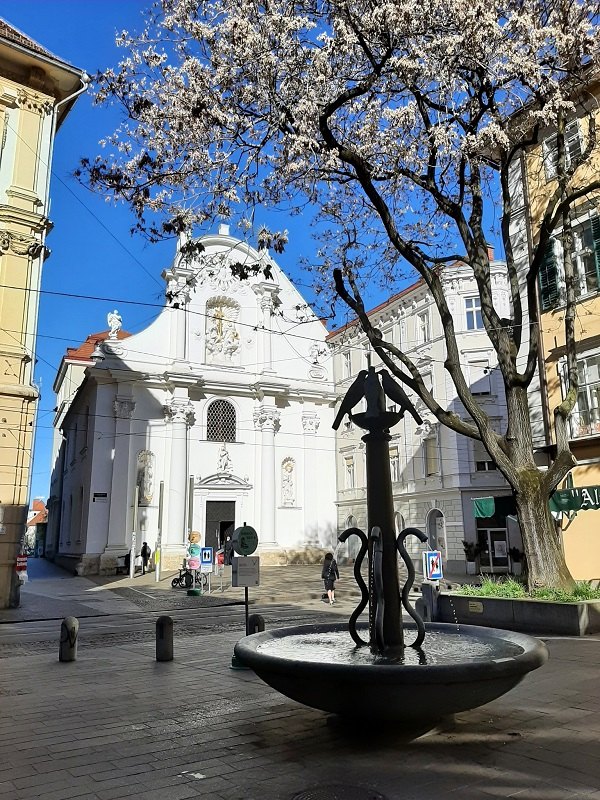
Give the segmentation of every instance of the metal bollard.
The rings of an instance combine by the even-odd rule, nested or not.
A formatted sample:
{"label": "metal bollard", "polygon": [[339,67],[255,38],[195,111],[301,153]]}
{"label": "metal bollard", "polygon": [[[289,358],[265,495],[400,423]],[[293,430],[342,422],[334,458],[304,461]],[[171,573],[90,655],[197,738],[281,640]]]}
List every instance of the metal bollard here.
{"label": "metal bollard", "polygon": [[77,645],[79,622],[77,618],[73,617],[65,617],[61,624],[59,652],[59,661],[66,662],[75,661],[77,656]]}
{"label": "metal bollard", "polygon": [[248,635],[265,631],[265,620],[261,615],[257,614],[253,614],[248,617],[247,635]]}
{"label": "metal bollard", "polygon": [[156,660],[164,662],[173,660],[173,621],[171,617],[167,616],[160,616],[156,622]]}

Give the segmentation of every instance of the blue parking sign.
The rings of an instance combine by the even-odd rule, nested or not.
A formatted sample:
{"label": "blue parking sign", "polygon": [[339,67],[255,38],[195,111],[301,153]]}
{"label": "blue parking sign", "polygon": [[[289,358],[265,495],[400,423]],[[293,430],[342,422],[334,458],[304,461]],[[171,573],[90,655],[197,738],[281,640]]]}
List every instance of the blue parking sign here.
{"label": "blue parking sign", "polygon": [[201,550],[201,564],[208,564],[212,565],[213,561],[213,547],[203,547]]}
{"label": "blue parking sign", "polygon": [[426,551],[423,555],[423,559],[424,573],[427,580],[440,580],[443,578],[442,559],[442,555],[440,551]]}

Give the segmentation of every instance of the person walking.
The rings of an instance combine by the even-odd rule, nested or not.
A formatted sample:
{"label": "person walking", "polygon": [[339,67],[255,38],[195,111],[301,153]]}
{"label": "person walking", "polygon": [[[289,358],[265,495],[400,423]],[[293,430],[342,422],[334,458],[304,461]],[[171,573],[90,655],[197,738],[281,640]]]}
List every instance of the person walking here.
{"label": "person walking", "polygon": [[328,552],[325,556],[322,571],[322,578],[324,582],[324,586],[330,605],[335,604],[335,583],[336,579],[339,579],[339,572],[337,564],[332,553]]}
{"label": "person walking", "polygon": [[148,567],[149,560],[151,555],[151,550],[147,543],[144,540],[140,553],[142,561],[142,574],[145,574],[146,570]]}

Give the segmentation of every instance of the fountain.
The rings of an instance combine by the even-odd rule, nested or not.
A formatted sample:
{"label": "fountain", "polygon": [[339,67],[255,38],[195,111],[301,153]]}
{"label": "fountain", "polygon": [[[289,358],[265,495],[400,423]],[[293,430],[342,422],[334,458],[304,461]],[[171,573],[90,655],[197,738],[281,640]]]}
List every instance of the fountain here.
{"label": "fountain", "polygon": [[[346,625],[338,623],[302,626],[263,632],[246,637],[235,644],[235,656],[279,692],[305,705],[346,716],[406,723],[428,722],[482,705],[511,690],[528,673],[544,664],[548,654],[543,642],[519,633],[482,627],[423,622],[408,601],[414,577],[414,567],[404,544],[407,536],[416,536],[422,543],[428,539],[418,528],[405,529],[396,538],[389,453],[390,429],[409,411],[419,425],[423,422],[403,390],[384,369],[377,373],[371,365],[357,376],[344,398],[333,425],[336,431],[346,413],[356,425],[366,430],[367,502],[369,537],[359,528],[346,529],[338,538],[341,544],[351,536],[359,537],[360,549],[354,565],[354,575],[362,594],[361,600]],[[409,575],[401,591],[398,576],[398,553],[406,565]],[[366,554],[368,554],[368,587],[360,570]],[[364,397],[367,411],[352,415],[353,409]],[[398,410],[386,411],[385,396],[393,400]],[[359,618],[368,605],[368,624],[359,625]],[[409,625],[402,622],[402,608],[413,618]],[[407,646],[403,637],[408,634],[414,637]]]}

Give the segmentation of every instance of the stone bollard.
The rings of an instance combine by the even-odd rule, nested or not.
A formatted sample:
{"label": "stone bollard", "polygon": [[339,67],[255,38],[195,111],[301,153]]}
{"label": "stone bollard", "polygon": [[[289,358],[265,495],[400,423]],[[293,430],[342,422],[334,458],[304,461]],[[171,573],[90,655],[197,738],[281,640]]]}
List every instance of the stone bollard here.
{"label": "stone bollard", "polygon": [[59,649],[59,661],[66,662],[75,661],[77,656],[77,645],[79,622],[77,618],[73,617],[66,617],[61,624],[60,642]]}
{"label": "stone bollard", "polygon": [[248,619],[248,626],[247,635],[248,635],[265,631],[265,620],[261,615],[257,614],[251,614]]}
{"label": "stone bollard", "polygon": [[422,616],[424,621],[435,622],[438,618],[438,599],[440,590],[438,582],[432,582],[424,580],[422,584],[421,589],[423,602],[426,609],[426,614]]}
{"label": "stone bollard", "polygon": [[171,617],[167,616],[160,616],[156,622],[156,660],[164,662],[173,660],[173,621]]}

